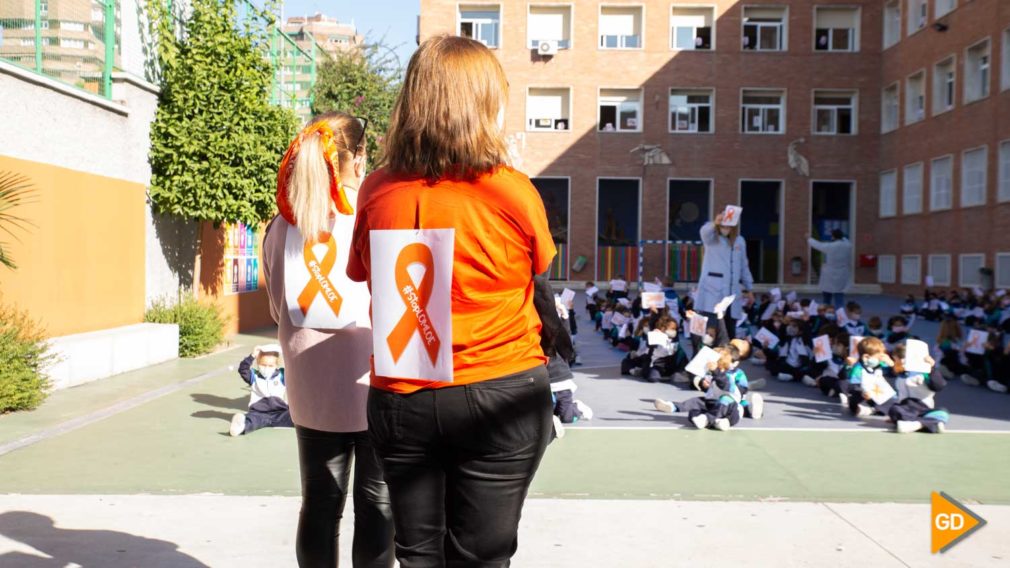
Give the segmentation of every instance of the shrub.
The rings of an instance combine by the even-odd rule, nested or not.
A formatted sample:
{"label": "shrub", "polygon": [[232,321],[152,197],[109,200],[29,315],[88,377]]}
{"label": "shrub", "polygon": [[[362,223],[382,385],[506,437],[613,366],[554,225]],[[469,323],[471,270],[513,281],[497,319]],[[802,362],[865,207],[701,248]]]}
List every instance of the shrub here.
{"label": "shrub", "polygon": [[152,323],[179,324],[179,354],[183,357],[194,357],[208,353],[222,342],[226,318],[217,305],[202,303],[190,294],[184,293],[178,302],[173,304],[164,299],[156,300],[145,313],[145,321]]}
{"label": "shrub", "polygon": [[49,351],[46,335],[42,327],[24,312],[0,303],[0,414],[20,410],[30,410],[39,406],[48,395],[49,381],[46,371],[55,359]]}

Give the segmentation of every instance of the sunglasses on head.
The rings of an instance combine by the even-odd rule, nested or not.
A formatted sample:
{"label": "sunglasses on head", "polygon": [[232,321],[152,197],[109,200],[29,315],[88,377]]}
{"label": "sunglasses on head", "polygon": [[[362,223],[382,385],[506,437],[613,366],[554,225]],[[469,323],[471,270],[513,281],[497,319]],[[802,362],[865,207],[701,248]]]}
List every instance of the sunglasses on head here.
{"label": "sunglasses on head", "polygon": [[362,128],[362,132],[359,138],[353,147],[353,151],[356,153],[360,147],[361,149],[365,141],[365,137],[367,128],[369,122],[367,118],[361,117],[351,117],[358,121]]}

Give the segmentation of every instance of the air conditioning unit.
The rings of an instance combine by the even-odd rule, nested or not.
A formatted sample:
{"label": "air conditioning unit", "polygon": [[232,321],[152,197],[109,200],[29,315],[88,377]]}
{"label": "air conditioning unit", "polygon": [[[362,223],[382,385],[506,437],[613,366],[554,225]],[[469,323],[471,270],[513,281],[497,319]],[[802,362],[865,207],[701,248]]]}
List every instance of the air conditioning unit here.
{"label": "air conditioning unit", "polygon": [[544,40],[537,43],[537,53],[540,55],[554,55],[558,53],[558,41],[554,40]]}

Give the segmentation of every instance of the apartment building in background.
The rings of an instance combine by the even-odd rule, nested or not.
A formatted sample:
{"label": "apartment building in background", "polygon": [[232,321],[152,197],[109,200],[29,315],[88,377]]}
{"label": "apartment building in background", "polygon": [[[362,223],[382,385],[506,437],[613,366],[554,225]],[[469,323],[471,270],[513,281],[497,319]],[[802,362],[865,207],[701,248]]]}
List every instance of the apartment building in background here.
{"label": "apartment building in background", "polygon": [[[506,127],[519,164],[542,193],[560,253],[551,276],[561,280],[606,280],[620,273],[636,281],[641,250],[645,279],[664,275],[686,284],[699,278],[698,228],[730,202],[744,207],[742,228],[755,281],[768,285],[816,284],[821,260],[807,245],[805,235],[824,237],[837,227],[855,243],[855,283],[894,292],[921,288],[931,264],[939,287],[945,254],[951,286],[976,281],[958,275],[994,267],[998,284],[1010,287],[1010,239],[996,229],[1010,225],[1010,206],[1002,205],[999,188],[1010,185],[995,169],[1003,154],[1010,174],[1010,124],[1002,131],[1000,109],[1009,103],[1001,88],[1010,72],[999,69],[1010,23],[1010,3],[993,0],[789,0],[472,2],[421,0],[419,40],[442,33],[470,36],[490,46],[503,64],[511,84]],[[931,162],[946,156],[949,160],[948,208],[932,208],[929,201]],[[922,212],[893,207],[908,165],[914,175],[921,167]],[[945,93],[950,70],[955,74],[954,99],[944,112],[934,112],[935,92]],[[969,200],[962,205],[962,185],[969,187]]]}

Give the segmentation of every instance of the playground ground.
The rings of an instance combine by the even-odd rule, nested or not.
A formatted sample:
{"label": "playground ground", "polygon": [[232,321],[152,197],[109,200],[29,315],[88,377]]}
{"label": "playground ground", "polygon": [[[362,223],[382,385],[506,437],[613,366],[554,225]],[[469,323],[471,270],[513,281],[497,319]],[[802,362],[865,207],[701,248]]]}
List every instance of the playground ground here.
{"label": "playground ground", "polygon": [[[618,375],[619,354],[592,333],[580,310],[578,344],[584,365],[577,368],[578,397],[594,408],[594,419],[571,428],[548,449],[525,509],[514,566],[585,567],[715,566],[731,563],[744,566],[998,566],[1010,563],[1010,397],[954,383],[938,399],[953,415],[946,435],[895,435],[878,419],[845,418],[836,404],[803,385],[767,382],[765,420],[745,420],[729,433],[689,429],[682,416],[661,414],[652,408],[654,397],[683,400],[696,394],[675,385],[649,383]],[[289,429],[266,430],[239,439],[227,436],[228,419],[246,406],[249,394],[233,369],[254,344],[269,341],[271,329],[258,334],[236,336],[227,349],[197,360],[180,360],[53,394],[38,411],[0,417],[0,566],[48,567],[65,566],[291,566],[299,489],[294,435]],[[989,524],[944,555],[929,555],[930,492],[944,490],[987,520]],[[893,298],[863,297],[864,315],[893,315],[899,302]],[[935,325],[917,321],[912,331],[926,339],[935,335]],[[751,377],[762,376],[763,369],[747,365]]]}

